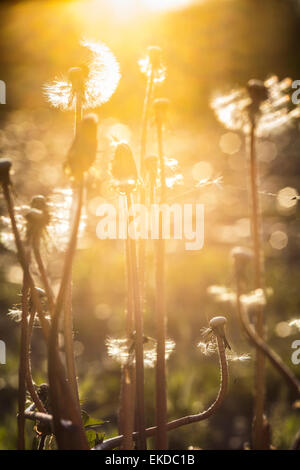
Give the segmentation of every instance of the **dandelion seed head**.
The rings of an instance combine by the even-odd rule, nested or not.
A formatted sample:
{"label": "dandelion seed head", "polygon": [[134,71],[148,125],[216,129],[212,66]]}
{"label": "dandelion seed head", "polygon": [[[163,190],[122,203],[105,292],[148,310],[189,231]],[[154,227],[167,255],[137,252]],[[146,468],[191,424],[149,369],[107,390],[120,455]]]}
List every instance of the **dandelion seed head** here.
{"label": "dandelion seed head", "polygon": [[162,62],[162,57],[161,49],[156,46],[150,46],[148,48],[146,57],[143,58],[138,61],[139,66],[142,73],[149,77],[153,74],[153,79],[154,83],[160,83],[164,81],[166,76],[166,68]]}
{"label": "dandelion seed head", "polygon": [[107,102],[115,91],[118,85],[120,78],[119,64],[114,55],[105,44],[84,39],[79,43],[90,52],[92,57],[86,68],[82,67],[75,67],[69,70],[69,77],[60,79],[58,78],[49,83],[44,86],[44,93],[46,98],[53,107],[61,108],[62,110],[73,109],[75,105],[75,95],[80,89],[82,94],[82,107],[85,109],[98,107]]}
{"label": "dandelion seed head", "polygon": [[234,362],[246,362],[250,360],[251,360],[251,355],[247,353],[239,354],[233,351],[227,350],[226,351],[226,356],[227,360]]}
{"label": "dandelion seed head", "polygon": [[290,109],[290,98],[286,92],[289,88],[291,84],[291,80],[287,77],[280,82],[276,76],[272,76],[263,82],[256,80],[250,80],[246,88],[231,91],[228,95],[214,97],[211,102],[211,107],[215,112],[218,119],[226,128],[233,130],[240,130],[246,134],[249,133],[251,121],[254,117],[259,117],[257,124],[257,135],[261,136],[277,129],[282,126],[287,124],[293,119],[299,116],[298,108]]}

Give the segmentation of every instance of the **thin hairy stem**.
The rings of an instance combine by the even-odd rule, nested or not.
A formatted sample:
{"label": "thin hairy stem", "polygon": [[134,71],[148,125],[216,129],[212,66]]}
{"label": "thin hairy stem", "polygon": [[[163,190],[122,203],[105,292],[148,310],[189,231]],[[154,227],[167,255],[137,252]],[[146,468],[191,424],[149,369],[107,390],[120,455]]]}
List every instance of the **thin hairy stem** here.
{"label": "thin hairy stem", "polygon": [[[65,296],[68,286],[68,282],[71,276],[72,262],[75,253],[82,206],[83,192],[83,182],[81,182],[79,187],[78,196],[77,207],[71,234],[66,253],[64,262],[63,273],[59,291],[55,305],[51,328],[49,344],[48,366],[51,400],[54,418],[55,432],[58,443],[60,449],[88,449],[88,445],[82,425],[81,415],[78,411],[73,394],[68,383],[57,379],[57,368],[60,368],[62,376],[64,372],[59,356],[58,347],[58,332],[60,316],[64,303]],[[76,432],[71,440],[69,435],[61,424],[61,419],[65,418],[72,421]]]}
{"label": "thin hairy stem", "polygon": [[[250,142],[250,177],[251,199],[251,211],[252,232],[254,256],[255,288],[259,289],[263,288],[263,269],[261,245],[260,222],[260,212],[257,182],[258,178],[258,173],[256,153],[255,149],[256,135],[255,117],[251,123]],[[261,449],[263,440],[264,420],[265,392],[265,358],[260,349],[257,348],[255,366],[255,387],[254,410],[253,435],[253,445],[254,449]],[[257,311],[256,326],[257,335],[263,339],[265,334],[264,319],[264,310],[262,305]]]}
{"label": "thin hairy stem", "polygon": [[[140,203],[145,205],[146,199],[146,189],[145,185],[146,180],[145,169],[145,160],[146,154],[149,119],[150,112],[153,93],[154,77],[153,67],[147,81],[144,103],[143,107],[142,124],[141,138],[140,159],[140,172],[143,183],[140,188]],[[142,310],[144,310],[145,300],[145,294],[146,250],[146,240],[142,239],[139,242],[139,254],[138,258],[139,264],[140,293]]]}
{"label": "thin hairy stem", "polygon": [[[218,354],[219,354],[220,374],[221,372],[219,390],[215,401],[204,411],[198,414],[186,416],[169,422],[167,424],[167,432],[189,424],[199,422],[210,418],[219,408],[225,399],[228,383],[228,370],[224,342],[221,337],[217,336]],[[113,438],[106,440],[101,444],[96,446],[94,450],[109,450],[117,447],[122,443],[123,436],[118,436]],[[147,437],[155,436],[157,432],[157,425],[146,429],[145,433]],[[138,439],[138,433],[134,433],[133,438]]]}
{"label": "thin hairy stem", "polygon": [[27,276],[24,273],[23,277],[22,298],[22,307],[21,330],[21,334],[19,362],[19,373],[18,396],[18,450],[25,450],[25,415],[24,417],[26,398],[26,374],[27,352],[27,342],[28,320],[29,307],[28,302],[29,290],[30,290]]}
{"label": "thin hairy stem", "polygon": [[[167,394],[166,371],[165,346],[166,340],[166,317],[165,294],[165,242],[163,238],[162,227],[162,214],[160,210],[159,215],[159,238],[156,244],[156,324],[157,346],[156,377],[156,421],[157,425],[156,444],[157,449],[162,450],[168,448],[168,441],[166,425],[167,421]],[[156,122],[157,126],[157,133],[160,169],[160,203],[163,204],[165,200],[165,191],[166,187],[165,178],[165,166],[163,149],[162,122],[157,116]]]}
{"label": "thin hairy stem", "polygon": [[42,402],[39,397],[33,380],[31,366],[31,341],[33,328],[35,317],[35,312],[34,308],[31,308],[28,325],[27,340],[26,363],[26,378],[27,388],[34,403],[38,411],[46,413],[46,410]]}
{"label": "thin hairy stem", "polygon": [[36,290],[32,276],[31,277],[29,266],[26,257],[25,251],[19,232],[16,221],[13,201],[11,195],[10,188],[9,184],[4,183],[2,184],[4,196],[6,201],[8,211],[11,222],[13,232],[19,260],[21,266],[25,277],[27,278],[31,293],[31,296],[34,307],[39,317],[43,333],[46,339],[48,338],[50,329],[49,324],[44,315],[41,303]]}
{"label": "thin hairy stem", "polygon": [[32,245],[34,255],[40,275],[42,281],[44,286],[47,298],[50,313],[53,313],[54,307],[54,294],[51,285],[49,281],[47,272],[41,255],[40,248],[40,240],[36,239]]}
{"label": "thin hairy stem", "polygon": [[[136,374],[136,422],[139,435],[137,442],[137,447],[139,450],[146,449],[145,428],[145,415],[144,392],[144,358],[143,335],[143,313],[141,308],[140,287],[139,276],[137,264],[136,245],[136,237],[131,238],[128,233],[129,241],[128,248],[133,291],[134,306],[135,342]],[[127,198],[128,212],[132,205],[132,195],[128,193]],[[134,227],[134,220],[131,225]]]}
{"label": "thin hairy stem", "polygon": [[[66,362],[67,374],[67,379],[73,394],[74,400],[78,409],[79,414],[80,412],[80,403],[77,378],[74,349],[73,319],[72,298],[72,274],[73,260],[71,260],[70,275],[64,300],[64,338]],[[76,136],[82,119],[82,98],[81,93],[77,92],[76,96],[75,119],[74,132]],[[73,215],[76,209],[76,199],[80,197],[79,195],[80,187],[75,197],[73,197],[71,208],[70,220],[73,221]]]}
{"label": "thin hairy stem", "polygon": [[40,437],[38,448],[38,450],[44,450],[45,443],[46,437],[45,433],[44,435],[43,433]]}
{"label": "thin hairy stem", "polygon": [[[122,435],[124,436],[121,447],[122,450],[131,450],[133,447],[133,443],[132,434],[134,430],[134,399],[135,395],[134,391],[135,383],[135,370],[134,365],[127,363],[122,368],[120,403],[119,430]],[[134,309],[133,286],[130,259],[130,253],[129,240],[127,236],[125,243],[126,274],[127,282],[127,301],[126,324],[126,335],[129,342],[132,337],[134,329],[134,317],[133,319]]]}

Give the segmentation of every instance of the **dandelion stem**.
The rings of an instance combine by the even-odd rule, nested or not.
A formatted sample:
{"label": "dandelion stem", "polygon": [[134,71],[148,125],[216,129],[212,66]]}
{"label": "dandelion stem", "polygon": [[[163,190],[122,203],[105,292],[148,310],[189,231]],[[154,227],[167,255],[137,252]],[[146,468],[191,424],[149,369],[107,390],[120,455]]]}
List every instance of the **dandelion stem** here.
{"label": "dandelion stem", "polygon": [[24,275],[28,280],[29,285],[31,293],[32,300],[35,308],[38,314],[41,325],[45,338],[47,339],[49,335],[49,323],[44,316],[42,307],[35,288],[34,282],[30,273],[29,266],[26,257],[25,251],[21,239],[17,225],[16,221],[13,201],[11,195],[10,189],[8,184],[4,183],[2,184],[4,196],[6,201],[8,211],[11,222],[13,232],[18,255],[19,261],[21,265]]}
{"label": "dandelion stem", "polygon": [[[151,70],[148,78],[147,83],[144,102],[143,108],[142,123],[141,140],[140,161],[140,170],[141,176],[143,183],[140,189],[140,203],[145,205],[146,199],[146,190],[145,183],[146,179],[145,170],[145,161],[147,145],[148,126],[149,120],[150,110],[153,92],[154,78],[154,71],[151,65]],[[139,268],[140,288],[140,292],[141,304],[142,310],[144,310],[145,300],[145,282],[146,260],[146,240],[142,239],[139,242]]]}
{"label": "dandelion stem", "polygon": [[[135,235],[133,238],[129,238],[129,256],[131,268],[131,273],[133,289],[134,305],[135,338],[136,375],[136,422],[139,435],[137,442],[137,447],[139,450],[146,449],[145,428],[145,415],[144,392],[144,359],[143,336],[143,316],[141,307],[140,288],[137,263]],[[132,196],[130,192],[127,197],[128,212],[132,205]]]}
{"label": "dandelion stem", "polygon": [[[198,414],[186,416],[169,422],[166,424],[167,432],[189,424],[199,422],[210,418],[218,409],[225,399],[228,383],[228,369],[224,341],[220,336],[216,336],[217,340],[219,358],[220,370],[221,373],[219,390],[215,401],[204,411]],[[124,436],[118,436],[107,440],[93,449],[98,450],[106,450],[113,449],[119,446]],[[157,434],[157,426],[146,428],[146,437],[151,437]],[[134,433],[133,438],[137,439],[139,433]]]}
{"label": "dandelion stem", "polygon": [[49,309],[52,314],[54,307],[54,296],[48,277],[41,254],[40,249],[40,240],[35,240],[33,244],[32,243],[34,256],[38,267],[39,271],[45,290],[47,297]]}
{"label": "dandelion stem", "polygon": [[[58,350],[58,332],[60,315],[64,304],[65,295],[68,287],[68,282],[71,276],[72,262],[76,248],[77,238],[81,214],[83,194],[83,180],[79,186],[77,207],[70,238],[64,260],[63,274],[52,320],[49,344],[48,366],[51,400],[53,410],[55,433],[58,443],[60,449],[88,449],[88,445],[82,425],[81,416],[75,403],[73,394],[68,383],[64,381],[57,381],[57,369],[60,369],[60,376],[65,375],[60,360]],[[69,435],[65,430],[60,421],[64,418],[71,420],[76,429],[71,440]]]}
{"label": "dandelion stem", "polygon": [[259,337],[254,328],[251,327],[247,313],[246,309],[242,309],[240,298],[241,294],[241,284],[237,275],[236,278],[237,300],[237,312],[241,325],[247,336],[253,345],[258,349],[268,358],[270,362],[286,380],[288,385],[299,395],[300,393],[300,382],[297,378],[292,372],[283,362],[276,352],[274,351]]}
{"label": "dandelion stem", "polygon": [[[134,398],[135,376],[135,369],[133,365],[128,362],[122,366],[121,390],[120,403],[120,410],[119,423],[120,433],[124,436],[121,447],[122,450],[131,450],[133,447],[133,443],[132,434],[134,430]],[[127,282],[127,301],[126,324],[126,328],[127,340],[129,341],[133,334],[134,329],[133,326],[133,316],[134,308],[133,289],[132,276],[130,260],[130,253],[129,240],[127,236],[125,243],[126,274]]]}
{"label": "dandelion stem", "polygon": [[[165,347],[166,337],[166,323],[165,300],[165,242],[163,238],[162,227],[162,214],[160,210],[159,217],[159,238],[156,244],[156,324],[157,346],[156,377],[156,421],[157,425],[156,448],[160,450],[168,448],[168,442],[166,425],[167,421],[167,395],[166,372]],[[160,166],[160,203],[163,204],[165,200],[165,191],[166,187],[165,178],[165,166],[163,148],[162,121],[158,114],[156,120],[159,158]]]}
{"label": "dandelion stem", "polygon": [[[257,161],[255,148],[256,136],[256,130],[255,117],[251,120],[250,143],[250,172],[251,204],[252,233],[254,254],[255,288],[259,289],[263,288],[262,258],[260,234],[260,212],[258,195],[257,180],[258,176]],[[265,393],[265,358],[263,353],[258,349],[256,350],[255,373],[255,389],[254,410],[253,433],[253,445],[254,449],[261,449],[263,439],[264,417]],[[256,328],[257,334],[263,339],[265,334],[264,327],[264,315],[263,306],[260,306],[257,311]]]}
{"label": "dandelion stem", "polygon": [[26,398],[26,375],[27,353],[27,343],[28,321],[28,311],[29,309],[28,304],[29,286],[28,279],[26,274],[23,275],[22,300],[22,307],[21,330],[21,336],[19,361],[19,373],[18,396],[18,450],[25,450],[25,415],[24,417]]}
{"label": "dandelion stem", "polygon": [[[70,274],[64,300],[64,332],[65,350],[67,374],[67,378],[71,388],[78,411],[80,414],[80,403],[77,378],[74,349],[73,326],[72,294],[72,272],[73,262],[71,259]],[[78,131],[82,120],[82,95],[79,91],[76,93],[75,114],[75,123],[74,128],[75,136]],[[73,197],[71,209],[71,221],[73,218],[73,214],[75,213],[76,203],[76,197]],[[77,192],[77,198],[79,201],[79,195]]]}

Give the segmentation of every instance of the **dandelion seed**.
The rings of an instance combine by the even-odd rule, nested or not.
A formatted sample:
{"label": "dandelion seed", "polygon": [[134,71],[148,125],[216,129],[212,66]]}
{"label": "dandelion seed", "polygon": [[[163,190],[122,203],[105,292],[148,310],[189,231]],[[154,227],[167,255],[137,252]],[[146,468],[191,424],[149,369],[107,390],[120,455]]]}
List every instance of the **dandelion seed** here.
{"label": "dandelion seed", "polygon": [[20,322],[22,318],[22,311],[17,305],[15,306],[14,306],[10,309],[9,310],[7,314],[10,319],[16,322]]}
{"label": "dandelion seed", "polygon": [[291,326],[294,326],[300,330],[300,319],[295,319],[289,322],[290,327]]}
{"label": "dandelion seed", "polygon": [[[112,338],[108,338],[106,343],[108,354],[112,358],[122,365],[129,364],[135,364],[135,357],[134,338],[122,338],[118,339]],[[157,356],[156,349],[156,341],[152,338],[148,337],[144,337],[144,366],[150,368],[155,366]],[[166,361],[169,358],[175,347],[175,342],[167,338],[165,345],[165,357]]]}
{"label": "dandelion seed", "polygon": [[[119,65],[114,55],[105,44],[87,40],[82,40],[80,44],[87,49],[91,53],[92,57],[88,65],[83,67],[84,82],[82,96],[82,107],[85,109],[98,107],[107,102],[115,91],[119,83],[120,77]],[[47,99],[52,106],[65,110],[74,108],[75,104],[73,89],[76,85],[72,79],[72,72],[71,77],[59,79],[55,79],[52,83],[47,83],[44,87],[44,92]]]}
{"label": "dandelion seed", "polygon": [[217,352],[217,346],[216,341],[213,340],[205,342],[204,341],[200,341],[197,345],[197,346],[200,350],[200,352],[206,356],[209,356]]}
{"label": "dandelion seed", "polygon": [[233,351],[228,351],[227,350],[226,355],[227,360],[234,362],[245,362],[251,360],[251,355],[247,353],[239,354]]}
{"label": "dandelion seed", "polygon": [[218,176],[214,178],[204,178],[198,181],[197,185],[196,183],[196,188],[200,188],[208,186],[215,186],[219,188],[220,189],[222,188],[223,178],[223,176]]}

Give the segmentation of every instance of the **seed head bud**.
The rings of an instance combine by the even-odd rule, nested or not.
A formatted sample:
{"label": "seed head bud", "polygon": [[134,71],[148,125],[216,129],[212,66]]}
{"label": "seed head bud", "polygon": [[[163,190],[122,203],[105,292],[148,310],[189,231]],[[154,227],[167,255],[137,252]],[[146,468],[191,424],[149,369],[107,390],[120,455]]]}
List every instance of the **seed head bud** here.
{"label": "seed head bud", "polygon": [[7,185],[10,184],[10,170],[12,166],[12,163],[10,159],[6,158],[1,158],[0,161],[0,183],[3,184]]}
{"label": "seed head bud", "polygon": [[37,237],[41,236],[42,232],[45,227],[44,219],[44,215],[43,212],[37,209],[32,208],[25,216],[25,218],[27,223],[26,232],[27,240],[29,241],[36,238]]}
{"label": "seed head bud", "polygon": [[149,46],[148,49],[148,53],[149,61],[153,69],[159,69],[161,65],[161,48],[157,46]]}
{"label": "seed head bud", "polygon": [[226,317],[220,316],[216,316],[218,317],[214,317],[209,321],[210,326],[213,330],[217,328],[223,327],[227,324],[227,320]]}
{"label": "seed head bud", "polygon": [[231,348],[227,340],[225,333],[225,325],[227,324],[227,320],[226,317],[222,316],[218,316],[213,318],[212,318],[209,323],[210,327],[214,333],[222,338],[224,342],[225,348],[231,349]]}
{"label": "seed head bud", "polygon": [[46,198],[42,195],[36,195],[32,197],[31,204],[30,204],[32,209],[36,209],[42,212],[43,216],[43,223],[45,229],[48,224],[49,224],[50,220],[49,208],[48,207]]}
{"label": "seed head bud", "polygon": [[127,193],[132,191],[135,187],[137,183],[138,177],[136,165],[133,155],[132,151],[129,145],[125,143],[118,143],[115,148],[115,152],[111,167],[111,173],[114,179],[115,186],[118,188],[121,193]]}
{"label": "seed head bud", "polygon": [[31,203],[31,207],[36,209],[43,210],[47,207],[46,198],[42,195],[36,195],[32,197]]}
{"label": "seed head bud", "polygon": [[64,167],[67,174],[74,180],[80,180],[85,172],[89,170],[96,158],[97,146],[97,128],[98,120],[96,115],[91,114],[84,117],[75,136],[68,153]]}

